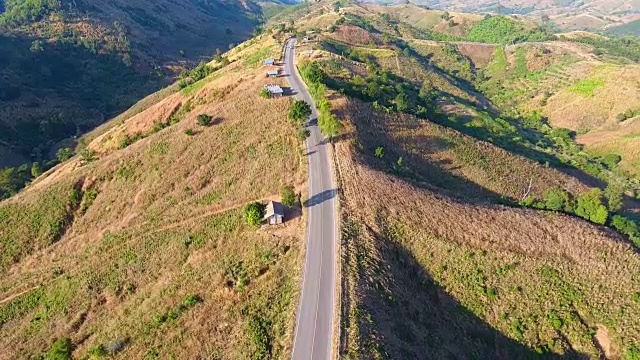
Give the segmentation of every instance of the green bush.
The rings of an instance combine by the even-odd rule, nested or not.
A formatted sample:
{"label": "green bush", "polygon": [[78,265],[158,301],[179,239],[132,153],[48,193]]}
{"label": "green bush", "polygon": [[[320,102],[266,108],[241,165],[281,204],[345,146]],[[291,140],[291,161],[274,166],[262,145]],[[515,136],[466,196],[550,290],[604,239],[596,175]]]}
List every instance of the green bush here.
{"label": "green bush", "polygon": [[55,341],[50,349],[45,356],[46,360],[72,360],[72,344],[70,338],[62,338]]}
{"label": "green bush", "polygon": [[292,207],[298,203],[298,199],[293,187],[293,186],[288,185],[284,187],[283,188],[281,194],[281,202],[285,205],[289,207]]}
{"label": "green bush", "polygon": [[184,132],[185,135],[192,136],[195,134],[193,130],[191,129],[186,129]]}
{"label": "green bush", "polygon": [[577,205],[575,211],[576,215],[597,224],[604,225],[608,219],[609,213],[602,201],[602,191],[599,189],[593,189],[578,198]]}
{"label": "green bush", "polygon": [[211,125],[213,121],[213,117],[209,115],[205,114],[199,114],[197,117],[197,123],[198,125],[206,127]]}
{"label": "green bush", "polygon": [[202,302],[203,300],[199,295],[195,294],[190,294],[192,295],[187,295],[183,301],[183,305],[184,305],[187,307],[192,307]]}
{"label": "green bush", "polygon": [[610,211],[616,211],[620,210],[624,206],[623,201],[623,196],[624,190],[622,186],[614,183],[611,183],[605,188],[604,195],[607,200],[608,207]]}
{"label": "green bush", "polygon": [[248,225],[256,227],[261,224],[265,209],[265,205],[258,202],[254,202],[249,204],[245,209],[245,218]]}
{"label": "green bush", "polygon": [[561,189],[548,189],[544,194],[545,203],[544,204],[546,209],[556,211],[560,211],[571,212],[573,208],[572,200],[571,196],[568,192]]}
{"label": "green bush", "polygon": [[85,165],[91,162],[98,160],[97,153],[93,150],[89,149],[85,149],[81,151],[80,156],[80,164]]}
{"label": "green bush", "polygon": [[632,347],[628,349],[627,350],[625,354],[625,360],[640,360],[640,349],[639,349],[636,347]]}
{"label": "green bush", "polygon": [[259,96],[263,98],[270,98],[271,96],[271,95],[268,89],[264,88],[262,88],[259,93]]}
{"label": "green bush", "polygon": [[310,130],[302,128],[300,128],[297,133],[298,140],[302,142],[304,142],[310,135]]}
{"label": "green bush", "polygon": [[255,348],[255,350],[251,357],[254,360],[270,358],[272,349],[272,340],[270,334],[270,330],[272,326],[271,322],[259,316],[251,316],[247,324],[247,328],[252,342]]}
{"label": "green bush", "polygon": [[608,169],[612,169],[620,163],[622,159],[620,155],[614,154],[608,154],[603,157],[603,162],[607,167]]}
{"label": "green bush", "polygon": [[56,157],[59,162],[64,162],[70,159],[73,155],[74,154],[73,149],[69,148],[60,148],[56,153]]}
{"label": "green bush", "polygon": [[313,84],[319,84],[323,82],[325,75],[319,64],[314,61],[313,62],[302,64],[300,71],[301,75],[305,81],[305,82]]}
{"label": "green bush", "polygon": [[611,227],[615,229],[628,236],[633,243],[640,248],[640,228],[637,223],[621,215],[616,215],[612,217],[611,223]]}
{"label": "green bush", "polygon": [[562,320],[555,311],[552,311],[549,315],[549,320],[550,324],[554,330],[559,330],[561,329],[563,324]]}

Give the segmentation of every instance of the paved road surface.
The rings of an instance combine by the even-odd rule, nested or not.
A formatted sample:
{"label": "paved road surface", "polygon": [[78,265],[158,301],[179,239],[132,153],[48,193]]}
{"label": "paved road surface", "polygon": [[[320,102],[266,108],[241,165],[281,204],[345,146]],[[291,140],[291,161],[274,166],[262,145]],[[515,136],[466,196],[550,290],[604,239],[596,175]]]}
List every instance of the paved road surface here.
{"label": "paved road surface", "polygon": [[337,236],[335,202],[335,194],[327,149],[324,139],[317,126],[317,109],[303,83],[294,70],[294,50],[288,47],[295,44],[295,38],[286,43],[283,71],[296,98],[305,101],[312,106],[312,114],[309,128],[310,136],[306,142],[309,165],[309,199],[305,204],[308,209],[308,223],[306,257],[301,296],[296,322],[292,360],[325,360],[332,359],[332,343],[336,276],[336,240]]}

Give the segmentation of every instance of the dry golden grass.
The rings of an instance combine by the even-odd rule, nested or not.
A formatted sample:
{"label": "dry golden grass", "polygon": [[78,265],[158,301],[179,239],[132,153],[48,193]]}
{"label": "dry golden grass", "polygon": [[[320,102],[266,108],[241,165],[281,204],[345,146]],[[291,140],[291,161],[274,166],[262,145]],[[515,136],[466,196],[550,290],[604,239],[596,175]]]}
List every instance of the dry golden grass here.
{"label": "dry golden grass", "polygon": [[374,111],[371,105],[354,100],[345,103],[339,110],[339,117],[348,118],[359,131],[353,139],[364,153],[373,155],[379,145],[385,149],[385,157],[376,164],[381,168],[392,167],[401,156],[403,164],[400,171],[427,183],[468,199],[493,199],[503,197],[521,201],[526,193],[541,199],[546,190],[552,188],[562,188],[574,194],[579,194],[587,190],[587,186],[577,179],[552,168],[547,168],[535,162],[508,152],[489,143],[482,142],[451,129],[404,114],[387,114]]}
{"label": "dry golden grass", "polygon": [[578,136],[576,140],[580,143],[585,145],[587,150],[597,155],[618,154],[622,156],[622,160],[619,165],[623,169],[630,173],[634,177],[640,177],[640,118],[629,119],[619,125],[615,125],[608,129],[598,130],[592,131],[584,135]]}
{"label": "dry golden grass", "polygon": [[[3,349],[0,358],[25,358],[47,350],[55,338],[70,337],[75,345],[74,357],[84,357],[92,347],[121,341],[125,344],[116,358],[250,358],[258,349],[255,331],[267,334],[272,358],[286,358],[290,352],[302,255],[301,242],[304,225],[298,213],[283,227],[257,230],[245,226],[242,208],[247,202],[278,198],[281,187],[286,184],[301,186],[305,180],[304,160],[293,126],[287,118],[290,98],[264,99],[257,94],[267,80],[260,65],[244,65],[244,60],[266,46],[278,47],[271,39],[259,44],[249,44],[236,51],[235,63],[209,77],[202,86],[168,96],[157,104],[111,128],[88,145],[98,152],[98,160],[82,166],[77,158],[54,169],[50,174],[0,207],[42,205],[41,199],[51,194],[65,194],[80,180],[85,196],[90,188],[97,191],[96,199],[82,201],[78,208],[69,209],[73,219],[52,245],[47,243],[28,250],[3,275],[0,281],[0,336]],[[121,149],[115,148],[108,137],[147,129],[175,105],[190,99],[193,108],[177,123]],[[38,235],[13,223],[3,223],[2,242]],[[196,116],[205,113],[217,119],[208,128],[196,125]],[[180,306],[188,295],[198,295],[203,302],[186,307]],[[183,133],[192,128],[193,136]],[[267,327],[251,326],[262,323]]]}
{"label": "dry golden grass", "polygon": [[358,46],[364,45],[365,46],[369,45],[374,46],[383,44],[380,38],[369,32],[357,26],[342,25],[337,27],[334,32],[329,35],[330,38],[340,41],[347,44]]}
{"label": "dry golden grass", "polygon": [[595,87],[592,95],[577,93],[572,86],[563,89],[550,98],[547,105],[543,108],[552,125],[576,130],[581,129],[595,129],[611,123],[615,123],[617,115],[638,106],[640,102],[640,66],[625,65],[627,66],[600,66],[593,68],[586,76],[574,75],[570,70],[566,73],[578,82],[583,81],[599,81],[602,85]]}
{"label": "dry golden grass", "polygon": [[[631,247],[612,231],[561,214],[475,203],[451,197],[429,182],[419,186],[378,170],[377,160],[368,147],[386,143],[385,134],[399,141],[394,145],[410,148],[416,153],[442,153],[440,142],[434,135],[415,145],[416,134],[410,138],[405,134],[435,133],[407,119],[387,119],[388,126],[360,107],[340,99],[333,104],[340,109],[347,128],[346,138],[335,146],[343,214],[343,341],[341,351],[348,358],[424,358],[428,356],[436,358],[526,358],[541,352],[551,356],[570,358],[584,355],[594,358],[600,356],[600,348],[617,348],[622,353],[640,343],[640,330],[635,292],[639,285],[640,259]],[[440,167],[436,156],[425,156],[424,166]],[[594,336],[596,327],[606,329],[608,345],[602,336]],[[361,138],[368,139],[362,148],[358,148]],[[386,154],[400,150],[385,148]]]}

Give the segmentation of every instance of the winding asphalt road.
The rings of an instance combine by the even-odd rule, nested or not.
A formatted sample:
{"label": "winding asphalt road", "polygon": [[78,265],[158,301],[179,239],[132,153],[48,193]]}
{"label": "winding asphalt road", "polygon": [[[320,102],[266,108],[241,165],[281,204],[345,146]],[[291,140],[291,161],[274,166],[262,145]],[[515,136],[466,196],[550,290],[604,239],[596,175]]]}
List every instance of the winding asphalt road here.
{"label": "winding asphalt road", "polygon": [[296,323],[292,360],[327,360],[332,359],[336,277],[337,229],[335,205],[336,198],[326,142],[317,125],[317,109],[309,93],[295,70],[293,46],[296,40],[291,38],[286,44],[284,56],[283,72],[296,98],[307,102],[313,108],[308,127],[310,134],[306,141],[307,153],[309,164],[309,198],[304,204],[308,210],[308,222],[305,266],[300,300]]}

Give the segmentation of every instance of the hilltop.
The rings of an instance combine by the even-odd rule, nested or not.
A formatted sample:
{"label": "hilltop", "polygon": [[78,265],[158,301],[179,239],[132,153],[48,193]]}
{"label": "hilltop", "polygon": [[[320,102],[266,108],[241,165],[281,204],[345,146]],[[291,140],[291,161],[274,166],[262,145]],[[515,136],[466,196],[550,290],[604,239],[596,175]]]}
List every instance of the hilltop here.
{"label": "hilltop", "polygon": [[[504,1],[484,0],[470,2],[461,0],[419,0],[412,3],[436,9],[466,13],[476,13],[483,14],[487,13],[503,15],[519,15],[557,26],[566,30],[603,30],[623,34],[633,34],[638,35],[640,19],[638,12],[639,4],[632,0],[601,0],[571,1],[549,0],[545,1],[529,0],[508,0]],[[405,2],[397,1],[374,0],[367,2],[382,4],[400,4]]]}
{"label": "hilltop", "polygon": [[279,200],[283,185],[305,188],[305,163],[296,128],[288,118],[290,98],[264,99],[259,94],[265,81],[262,58],[279,56],[283,45],[278,36],[264,35],[243,43],[225,54],[226,63],[210,62],[209,74],[181,90],[176,86],[159,92],[85,137],[87,145],[82,152],[47,172],[13,198],[0,203],[0,273],[0,329],[3,351],[0,358],[28,358],[61,348],[75,357],[162,358],[242,358],[285,357],[290,352],[303,251],[301,245],[304,225],[299,208],[291,211],[286,225],[260,230],[246,223],[245,206],[253,201]]}

